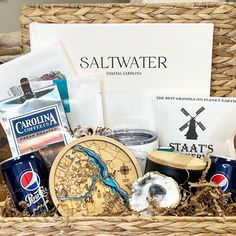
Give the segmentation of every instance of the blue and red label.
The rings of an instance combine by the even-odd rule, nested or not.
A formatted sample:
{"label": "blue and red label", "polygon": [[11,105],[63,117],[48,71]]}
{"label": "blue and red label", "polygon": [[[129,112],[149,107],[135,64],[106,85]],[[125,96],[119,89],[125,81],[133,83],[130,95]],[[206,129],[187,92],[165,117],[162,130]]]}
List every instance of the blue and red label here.
{"label": "blue and red label", "polygon": [[227,177],[228,176],[223,175],[225,174],[218,173],[216,174],[215,174],[211,177],[210,181],[215,183],[219,185],[223,192],[227,191],[227,190],[229,186],[229,181]]}
{"label": "blue and red label", "polygon": [[40,186],[40,180],[39,176],[36,172],[32,171],[27,171],[23,173],[20,178],[20,183],[21,187],[27,191],[33,191],[39,188]]}
{"label": "blue and red label", "polygon": [[39,176],[35,171],[31,170],[24,172],[20,177],[20,185],[23,189],[27,191],[26,193],[25,191],[25,202],[27,203],[28,207],[32,206],[32,205],[37,203],[42,200],[43,203],[45,203],[45,199],[48,195],[48,191],[46,187],[45,186],[41,186],[41,181]]}

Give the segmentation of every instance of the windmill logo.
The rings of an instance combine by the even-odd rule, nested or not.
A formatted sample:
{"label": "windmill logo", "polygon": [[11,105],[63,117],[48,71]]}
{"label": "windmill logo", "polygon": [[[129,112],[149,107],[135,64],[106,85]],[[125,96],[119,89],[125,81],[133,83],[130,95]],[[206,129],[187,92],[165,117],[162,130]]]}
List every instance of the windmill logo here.
{"label": "windmill logo", "polygon": [[196,130],[198,126],[203,132],[206,129],[204,125],[200,122],[196,120],[197,116],[205,110],[205,109],[206,108],[202,107],[196,111],[195,116],[191,116],[183,107],[181,110],[181,111],[185,116],[189,117],[189,121],[179,128],[179,129],[181,132],[187,128],[188,126],[188,130],[186,134],[185,133],[186,139],[194,140],[197,140],[198,136]]}

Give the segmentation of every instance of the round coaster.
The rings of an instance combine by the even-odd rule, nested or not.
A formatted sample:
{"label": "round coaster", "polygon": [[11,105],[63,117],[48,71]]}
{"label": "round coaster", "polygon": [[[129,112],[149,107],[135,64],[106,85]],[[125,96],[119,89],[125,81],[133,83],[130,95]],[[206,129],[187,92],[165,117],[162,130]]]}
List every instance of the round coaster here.
{"label": "round coaster", "polygon": [[129,205],[129,196],[131,193],[131,186],[141,175],[141,169],[134,155],[123,145],[113,139],[101,136],[88,136],[90,137],[81,138],[67,145],[58,155],[54,161],[50,171],[49,186],[52,199],[59,212],[63,216],[83,216],[106,215],[113,214],[120,212]]}

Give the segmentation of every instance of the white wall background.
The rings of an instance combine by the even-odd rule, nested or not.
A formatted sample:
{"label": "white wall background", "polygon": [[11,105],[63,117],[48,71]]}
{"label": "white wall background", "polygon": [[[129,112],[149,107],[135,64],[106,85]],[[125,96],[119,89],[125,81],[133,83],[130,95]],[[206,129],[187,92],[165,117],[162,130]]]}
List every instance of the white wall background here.
{"label": "white wall background", "polygon": [[104,3],[115,2],[120,3],[125,2],[129,2],[129,0],[80,0],[82,1],[74,0],[27,0],[0,0],[0,33],[5,33],[19,30],[20,29],[19,24],[19,14],[21,6],[25,4],[29,4],[50,3],[77,3],[81,2],[86,3],[97,3],[95,2]]}

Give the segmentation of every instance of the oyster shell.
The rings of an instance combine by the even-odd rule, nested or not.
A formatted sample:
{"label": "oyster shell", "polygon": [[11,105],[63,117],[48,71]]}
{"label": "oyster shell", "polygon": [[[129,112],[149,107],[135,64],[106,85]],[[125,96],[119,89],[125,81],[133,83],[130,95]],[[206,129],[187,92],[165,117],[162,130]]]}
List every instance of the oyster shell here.
{"label": "oyster shell", "polygon": [[180,189],[177,183],[173,178],[163,175],[156,171],[152,172],[149,172],[139,179],[133,183],[132,188],[132,195],[130,201],[131,208],[135,211],[139,212],[144,210],[148,208],[149,204],[147,200],[149,198],[153,198],[157,203],[161,207],[168,207],[175,208],[179,203],[181,199]]}

